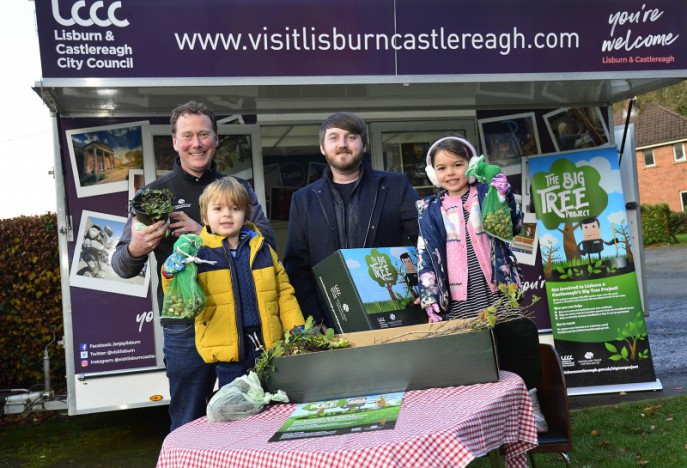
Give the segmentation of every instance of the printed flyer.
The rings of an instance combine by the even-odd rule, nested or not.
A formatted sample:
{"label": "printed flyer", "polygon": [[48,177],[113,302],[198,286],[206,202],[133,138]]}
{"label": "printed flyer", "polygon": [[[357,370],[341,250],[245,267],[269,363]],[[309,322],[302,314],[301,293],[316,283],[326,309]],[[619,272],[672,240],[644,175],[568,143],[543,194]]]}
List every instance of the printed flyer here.
{"label": "printed flyer", "polygon": [[539,241],[554,341],[561,358],[568,387],[623,384],[655,381],[655,377],[636,273],[619,167],[617,150],[612,146],[529,158],[529,168],[532,185],[532,199],[537,215]]}
{"label": "printed flyer", "polygon": [[275,435],[270,438],[270,442],[353,433],[359,433],[373,431],[394,429],[402,403],[404,392],[383,394],[307,403],[298,405],[293,413]]}

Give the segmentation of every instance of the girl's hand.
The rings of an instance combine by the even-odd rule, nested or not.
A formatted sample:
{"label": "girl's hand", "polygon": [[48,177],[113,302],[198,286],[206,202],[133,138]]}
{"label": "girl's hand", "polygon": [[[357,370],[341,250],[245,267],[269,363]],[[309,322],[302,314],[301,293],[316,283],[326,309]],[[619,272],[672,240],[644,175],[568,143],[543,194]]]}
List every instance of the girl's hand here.
{"label": "girl's hand", "polygon": [[506,175],[502,173],[495,175],[491,180],[490,185],[496,188],[499,194],[505,196],[510,189],[510,185],[507,180]]}
{"label": "girl's hand", "polygon": [[443,320],[443,319],[439,314],[439,307],[437,303],[435,303],[425,308],[426,313],[427,313],[429,318],[429,322],[439,322]]}

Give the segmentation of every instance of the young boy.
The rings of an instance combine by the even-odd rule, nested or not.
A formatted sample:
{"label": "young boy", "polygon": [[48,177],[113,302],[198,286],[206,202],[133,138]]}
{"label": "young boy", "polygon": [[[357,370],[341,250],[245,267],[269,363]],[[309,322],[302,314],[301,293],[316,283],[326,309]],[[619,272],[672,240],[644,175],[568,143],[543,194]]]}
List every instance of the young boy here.
{"label": "young boy", "polygon": [[[256,343],[263,343],[267,350],[283,337],[285,331],[304,324],[304,319],[287,276],[276,254],[253,224],[249,222],[250,199],[247,191],[234,177],[225,177],[212,183],[205,188],[199,199],[201,217],[204,227],[200,234],[203,244],[196,257],[209,262],[199,262],[197,280],[206,295],[206,307],[195,319],[196,349],[205,362],[214,364],[220,388],[243,374],[255,364]],[[163,287],[166,292],[179,263],[170,261],[171,255],[162,268]]]}

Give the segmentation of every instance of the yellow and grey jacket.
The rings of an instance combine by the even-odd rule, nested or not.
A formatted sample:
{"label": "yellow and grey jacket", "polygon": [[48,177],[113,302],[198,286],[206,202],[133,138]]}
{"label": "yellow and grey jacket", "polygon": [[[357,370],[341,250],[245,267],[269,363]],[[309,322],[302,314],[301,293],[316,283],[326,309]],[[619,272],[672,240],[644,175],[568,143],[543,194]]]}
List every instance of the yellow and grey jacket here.
{"label": "yellow and grey jacket", "polygon": [[[198,264],[198,282],[206,295],[206,308],[195,318],[195,334],[196,348],[205,362],[235,362],[243,359],[243,341],[247,338],[237,330],[243,330],[240,300],[234,300],[241,295],[236,293],[238,287],[243,294],[247,293],[245,285],[238,285],[237,276],[233,268],[230,247],[225,237],[213,234],[205,227],[200,235],[203,240],[203,245],[197,255],[201,259],[215,262],[214,264],[204,263]],[[284,332],[305,322],[287,275],[274,250],[265,242],[263,237],[251,222],[245,222],[249,232],[250,264],[254,285],[263,343],[268,350],[279,340],[283,339]],[[162,277],[165,292],[171,281]]]}

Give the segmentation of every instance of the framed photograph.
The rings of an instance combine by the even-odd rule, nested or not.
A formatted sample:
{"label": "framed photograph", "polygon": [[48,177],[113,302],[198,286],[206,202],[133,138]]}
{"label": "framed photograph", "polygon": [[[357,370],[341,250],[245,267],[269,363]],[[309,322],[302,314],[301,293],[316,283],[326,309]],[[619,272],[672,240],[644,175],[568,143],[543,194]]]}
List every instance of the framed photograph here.
{"label": "framed photograph", "polygon": [[218,148],[214,158],[216,164],[218,169],[221,173],[242,178],[249,181],[253,179],[253,164],[252,159],[251,136],[247,134],[241,134],[223,135],[220,128]]}
{"label": "framed photograph", "polygon": [[127,218],[108,214],[83,210],[70,273],[70,286],[146,298],[149,289],[150,273],[147,262],[141,273],[135,277],[126,279],[118,276],[111,267],[111,259],[113,252],[126,224]]}
{"label": "framed photograph", "polygon": [[131,200],[139,189],[145,185],[144,178],[144,174],[142,169],[130,169],[129,172],[128,182],[129,182],[128,196],[128,200]]}
{"label": "framed photograph", "polygon": [[172,137],[167,129],[165,134],[156,134],[152,135],[156,174],[161,172],[165,173],[173,169],[173,164],[177,156],[177,153],[173,147]]}
{"label": "framed photograph", "polygon": [[148,125],[146,121],[121,124],[71,130],[66,132],[67,143],[74,176],[77,195],[80,198],[118,192],[126,192],[128,188],[128,170],[133,169],[143,169],[142,127]]}
{"label": "framed photograph", "polygon": [[505,174],[514,173],[520,170],[521,160],[524,157],[541,154],[541,150],[536,122],[535,114],[531,112],[483,119],[478,120],[481,144],[486,158],[489,163],[501,166]]}
{"label": "framed photograph", "polygon": [[521,179],[521,205],[523,213],[535,213],[534,206],[531,199],[531,185],[529,173],[529,162],[528,158],[522,158]]}
{"label": "framed photograph", "polygon": [[577,108],[561,108],[544,115],[544,119],[547,129],[555,148],[559,152],[602,146],[610,143],[607,126],[598,107],[579,107]]}
{"label": "framed photograph", "polygon": [[536,216],[532,213],[527,213],[524,218],[523,227],[519,235],[515,236],[511,244],[511,248],[519,263],[529,265],[534,265],[536,261],[536,257],[538,245],[537,228],[537,221]]}

